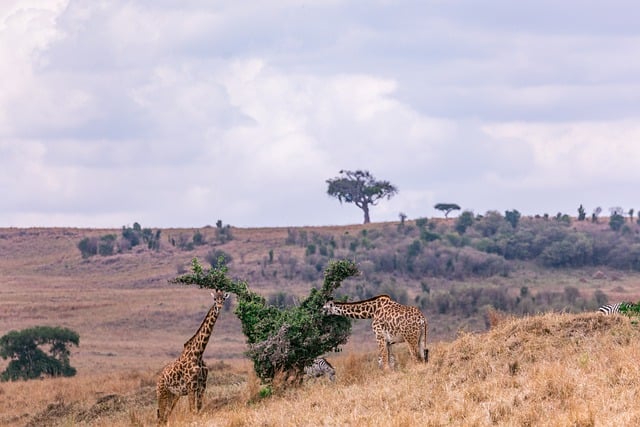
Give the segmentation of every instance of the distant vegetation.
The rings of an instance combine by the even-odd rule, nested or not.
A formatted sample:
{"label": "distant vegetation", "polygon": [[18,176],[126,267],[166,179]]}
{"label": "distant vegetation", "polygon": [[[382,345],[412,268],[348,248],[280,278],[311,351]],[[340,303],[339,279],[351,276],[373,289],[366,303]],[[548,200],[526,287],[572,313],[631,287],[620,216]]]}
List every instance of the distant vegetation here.
{"label": "distant vegetation", "polygon": [[161,230],[153,230],[149,228],[142,228],[140,224],[135,222],[133,227],[123,226],[121,236],[114,234],[109,234],[98,237],[85,237],[78,243],[78,247],[84,259],[96,255],[108,256],[113,254],[126,252],[139,245],[143,244],[150,250],[160,250],[160,242]]}
{"label": "distant vegetation", "polygon": [[[134,222],[133,227],[123,226],[120,236],[113,234],[108,234],[98,237],[85,237],[77,245],[83,258],[88,258],[95,255],[108,256],[127,252],[136,247],[145,247],[149,250],[156,251],[160,250],[162,244],[161,239],[161,230],[141,227],[140,223]],[[182,233],[175,235],[168,236],[167,241],[171,246],[187,251],[193,250],[197,247],[209,244],[200,230],[196,230],[191,234]],[[220,219],[216,224],[215,239],[212,243],[223,244],[233,239],[231,225],[224,225]]]}
{"label": "distant vegetation", "polygon": [[[421,218],[409,221],[405,214],[400,214],[400,222],[382,227],[361,228],[357,233],[338,234],[301,228],[289,228],[283,245],[277,244],[266,253],[250,278],[279,283],[318,283],[331,259],[352,259],[356,261],[364,280],[349,282],[340,291],[352,298],[367,298],[384,292],[401,303],[412,303],[427,311],[463,318],[482,314],[488,306],[511,313],[526,314],[550,310],[585,311],[607,302],[607,296],[600,290],[586,292],[574,286],[565,286],[554,289],[528,289],[526,285],[509,288],[488,282],[492,278],[507,278],[524,267],[562,271],[589,268],[640,272],[640,218],[635,218],[633,209],[626,212],[620,207],[611,208],[606,226],[601,216],[602,208],[595,208],[589,220],[585,208],[580,204],[575,218],[567,214],[522,216],[518,210],[489,211],[481,215],[464,209],[455,219]],[[158,250],[164,244],[187,252],[202,247],[210,247],[203,257],[214,268],[229,265],[233,268],[234,258],[224,245],[233,239],[233,228],[218,220],[212,233],[207,227],[189,232],[172,232],[162,243],[160,230],[143,229],[137,222],[132,228],[123,226],[121,237],[114,234],[82,239],[78,245],[83,257],[121,253],[139,245],[148,250]],[[276,306],[285,307],[297,303],[298,299],[283,290],[266,297]],[[453,203],[437,204],[445,214],[460,207]],[[482,286],[465,284],[479,280],[485,281]],[[235,253],[242,265],[244,255]],[[179,275],[185,272],[183,265],[178,267]],[[446,281],[457,282],[447,286],[441,286]],[[433,286],[433,281],[439,282],[440,286]]]}
{"label": "distant vegetation", "polygon": [[305,247],[304,261],[281,254],[278,261],[285,278],[313,281],[320,279],[327,262],[334,258],[355,259],[367,282],[366,288],[360,284],[344,287],[343,291],[355,298],[366,298],[382,293],[390,294],[396,300],[403,303],[409,302],[407,288],[393,285],[394,279],[422,282],[422,290],[412,301],[427,311],[467,317],[478,313],[487,306],[514,313],[533,313],[550,309],[580,311],[592,309],[607,302],[607,296],[599,290],[587,297],[572,285],[559,290],[531,292],[524,286],[516,295],[501,286],[470,287],[459,286],[433,292],[428,285],[429,279],[464,281],[489,278],[494,276],[507,277],[523,263],[556,270],[590,267],[615,269],[623,271],[640,271],[640,226],[632,217],[626,218],[614,211],[607,228],[574,220],[567,215],[523,217],[516,209],[503,214],[493,210],[479,216],[465,210],[455,219],[448,220],[420,218],[414,221],[401,221],[397,226],[370,230],[364,229],[356,235],[345,234],[340,237],[297,229],[289,229],[285,244]]}
{"label": "distant vegetation", "polygon": [[333,236],[291,228],[285,243],[306,247],[305,263],[313,267],[297,269],[301,278],[312,280],[319,278],[326,262],[333,257],[355,257],[367,273],[392,273],[418,279],[426,277],[442,277],[452,279],[506,275],[515,267],[511,261],[530,261],[547,268],[568,268],[592,266],[604,266],[616,269],[640,271],[640,225],[612,216],[610,229],[591,227],[573,227],[571,218],[559,214],[556,218],[542,217],[522,217],[516,210],[504,212],[490,211],[483,215],[475,215],[468,211],[462,212],[458,218],[450,221],[418,219],[412,224],[408,222],[382,231],[365,229],[358,235],[345,235],[337,239]]}

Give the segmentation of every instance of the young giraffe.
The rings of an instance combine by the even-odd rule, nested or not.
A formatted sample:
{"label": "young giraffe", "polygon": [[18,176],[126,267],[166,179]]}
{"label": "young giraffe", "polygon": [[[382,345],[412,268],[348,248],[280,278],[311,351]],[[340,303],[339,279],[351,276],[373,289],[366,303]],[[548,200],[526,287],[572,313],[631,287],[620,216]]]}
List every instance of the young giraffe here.
{"label": "young giraffe", "polygon": [[330,314],[359,319],[373,319],[372,328],[377,340],[379,355],[379,365],[387,371],[390,367],[390,361],[394,360],[391,350],[391,345],[401,342],[406,341],[409,346],[409,350],[413,358],[417,361],[426,362],[428,355],[426,347],[426,342],[428,330],[428,321],[419,308],[403,305],[394,301],[387,295],[381,295],[363,301],[342,303],[330,300],[323,307],[324,314]]}
{"label": "young giraffe", "polygon": [[185,344],[181,355],[173,362],[165,366],[157,382],[157,390],[158,408],[157,412],[158,424],[165,424],[169,416],[180,397],[188,395],[189,407],[192,412],[198,412],[202,406],[202,400],[206,386],[208,371],[202,357],[221,309],[229,294],[218,290],[212,294],[214,302],[197,331]]}

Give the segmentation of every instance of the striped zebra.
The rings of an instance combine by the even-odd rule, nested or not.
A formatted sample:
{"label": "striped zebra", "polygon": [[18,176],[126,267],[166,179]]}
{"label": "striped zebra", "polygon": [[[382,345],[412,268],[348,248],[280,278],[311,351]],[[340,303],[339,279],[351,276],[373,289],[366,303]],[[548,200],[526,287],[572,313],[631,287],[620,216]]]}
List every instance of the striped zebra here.
{"label": "striped zebra", "polygon": [[304,368],[304,372],[307,377],[312,378],[316,378],[320,377],[324,375],[328,375],[330,381],[335,381],[335,370],[331,364],[323,357],[318,357],[309,365]]}
{"label": "striped zebra", "polygon": [[628,302],[618,302],[620,303],[613,304],[609,304],[599,307],[599,312],[605,315],[619,314],[621,312],[620,310],[622,306],[625,306],[629,304]]}

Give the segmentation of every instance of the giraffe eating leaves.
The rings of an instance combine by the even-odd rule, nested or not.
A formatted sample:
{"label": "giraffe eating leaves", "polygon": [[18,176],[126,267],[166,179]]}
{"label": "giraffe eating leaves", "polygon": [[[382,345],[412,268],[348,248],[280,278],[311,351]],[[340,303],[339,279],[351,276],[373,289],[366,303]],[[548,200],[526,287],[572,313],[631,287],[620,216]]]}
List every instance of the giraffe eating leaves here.
{"label": "giraffe eating leaves", "polygon": [[411,355],[417,361],[426,362],[428,357],[426,342],[428,330],[428,323],[426,318],[418,308],[404,305],[394,301],[387,295],[380,295],[363,301],[343,303],[330,300],[323,307],[324,314],[342,316],[359,319],[373,319],[372,328],[377,340],[379,355],[379,363],[384,370],[390,369],[390,363],[393,359],[391,352],[391,346],[396,343],[406,341]]}
{"label": "giraffe eating leaves", "polygon": [[173,362],[164,367],[157,382],[157,390],[158,408],[157,415],[159,424],[165,424],[169,416],[180,397],[187,395],[191,412],[198,412],[202,406],[202,400],[206,386],[208,370],[202,358],[204,352],[219,314],[229,294],[217,290],[211,293],[214,302],[195,334],[185,343],[181,355]]}

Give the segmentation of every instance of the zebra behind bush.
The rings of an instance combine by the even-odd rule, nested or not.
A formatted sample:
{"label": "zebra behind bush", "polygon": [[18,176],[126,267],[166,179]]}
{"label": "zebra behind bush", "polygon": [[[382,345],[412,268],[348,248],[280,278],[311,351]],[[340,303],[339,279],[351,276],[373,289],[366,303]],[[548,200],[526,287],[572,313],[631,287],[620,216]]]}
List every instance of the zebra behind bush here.
{"label": "zebra behind bush", "polygon": [[618,302],[620,303],[612,304],[607,304],[600,307],[599,308],[599,312],[605,315],[609,315],[622,313],[621,312],[621,307],[627,306],[630,303],[626,302]]}
{"label": "zebra behind bush", "polygon": [[324,358],[319,357],[313,360],[311,365],[305,367],[304,370],[305,375],[310,378],[316,378],[320,377],[324,375],[328,375],[330,381],[335,381],[335,370],[331,364]]}

